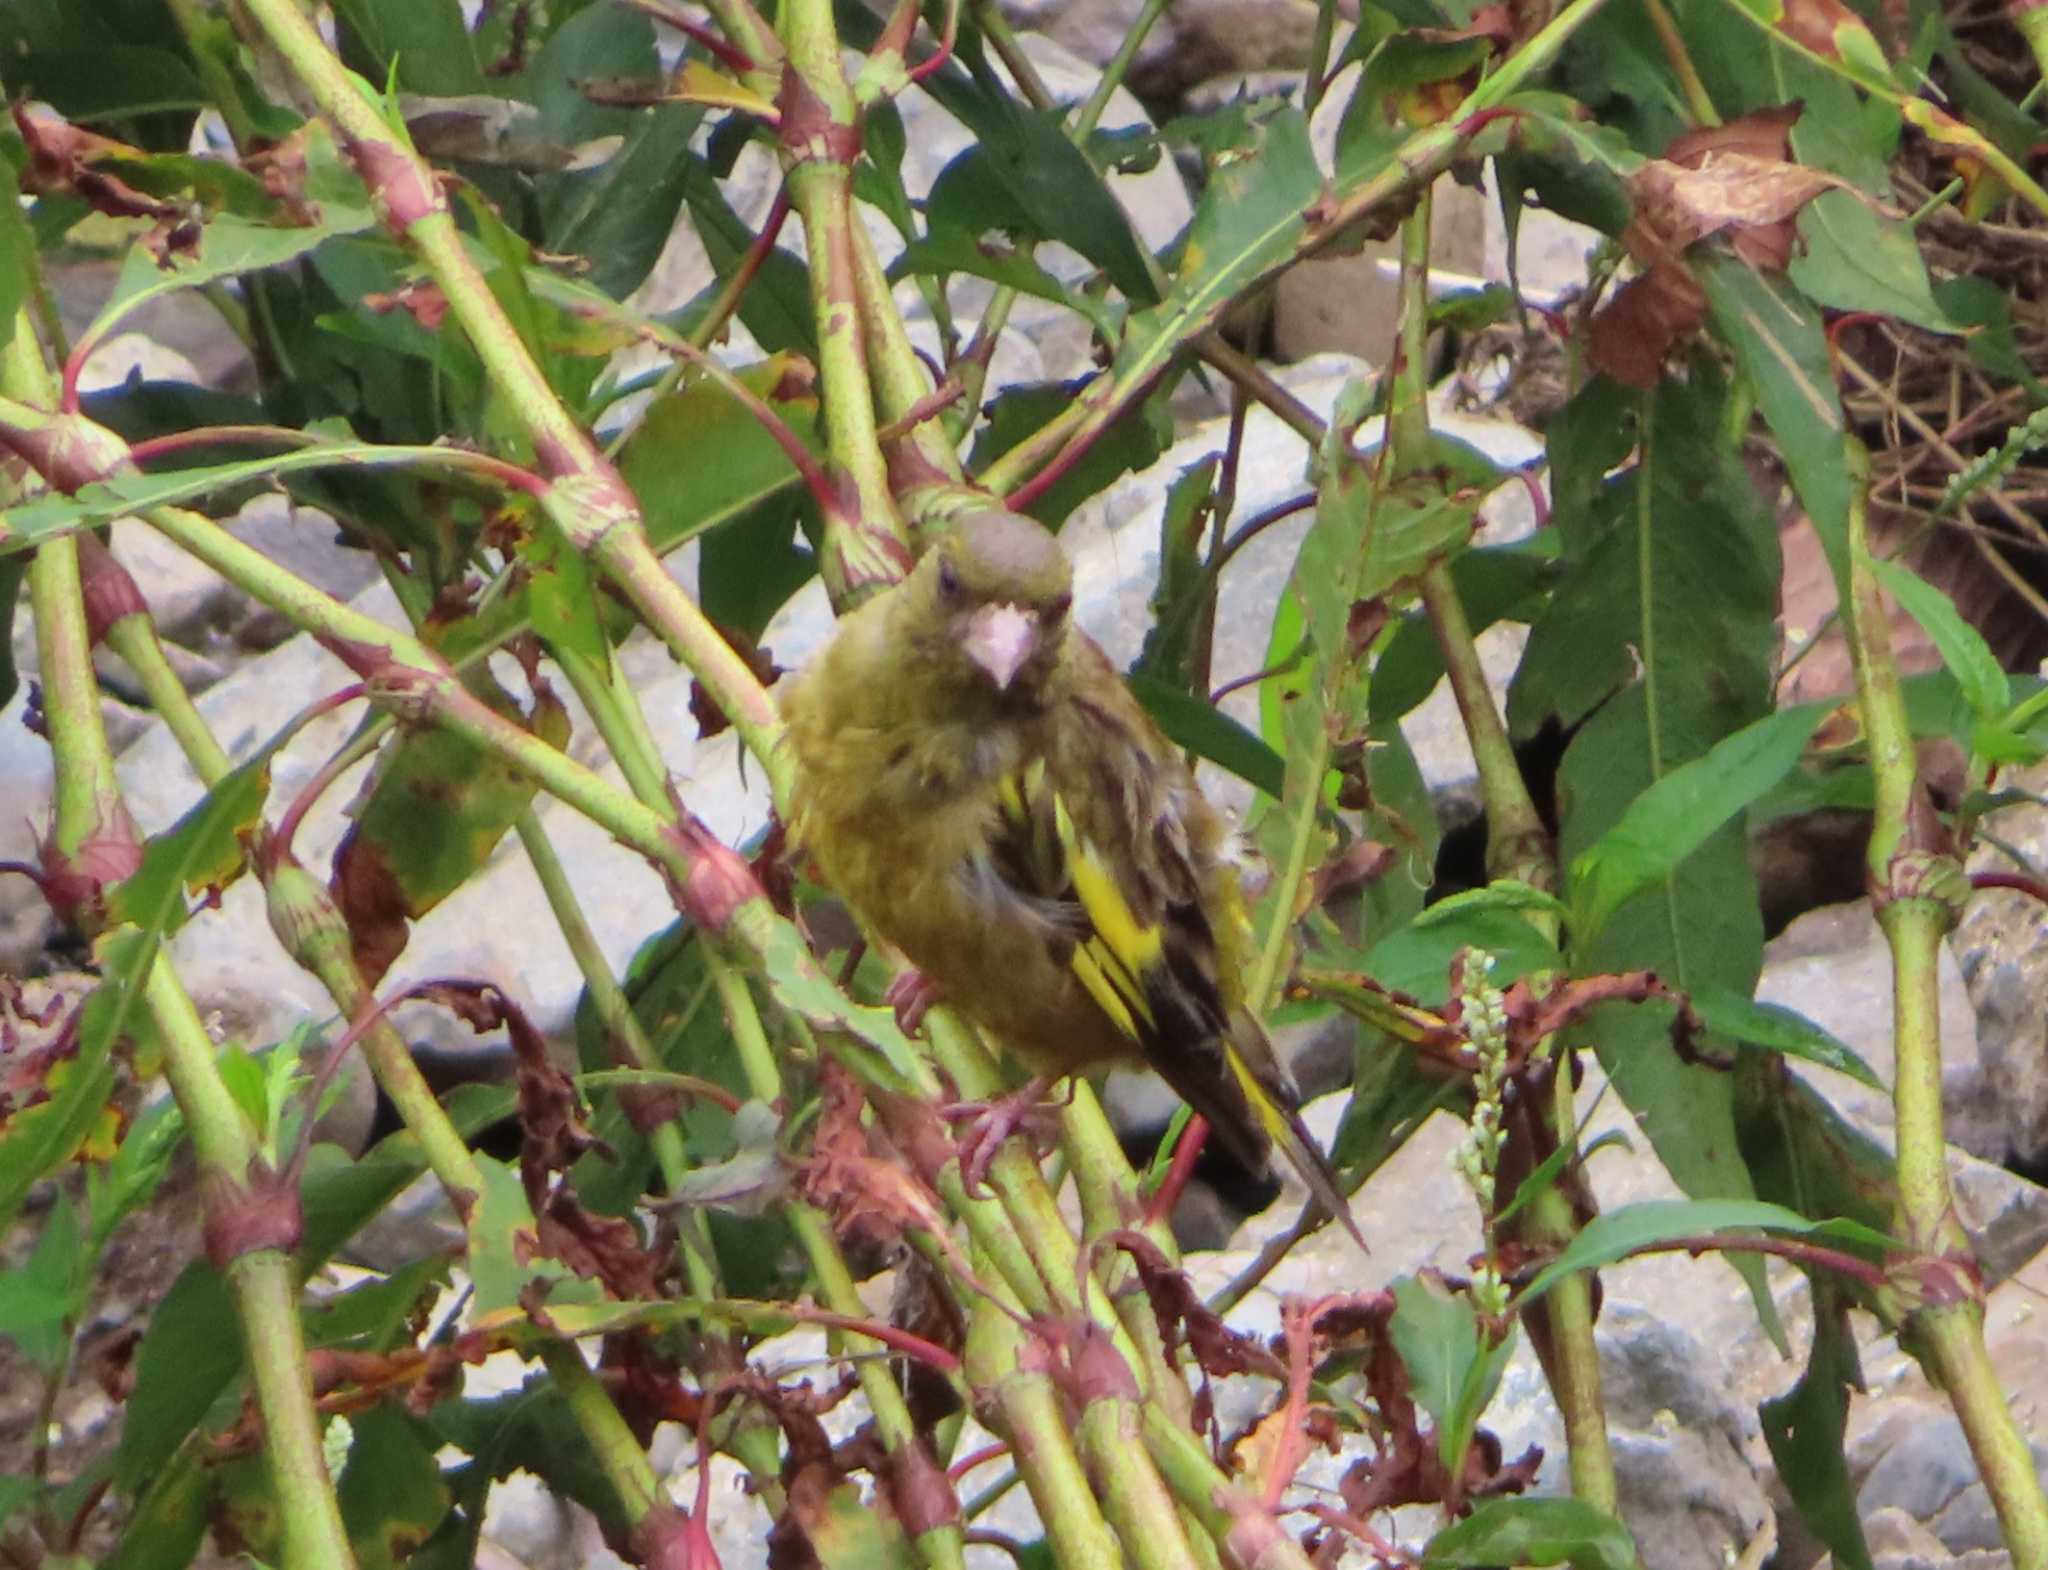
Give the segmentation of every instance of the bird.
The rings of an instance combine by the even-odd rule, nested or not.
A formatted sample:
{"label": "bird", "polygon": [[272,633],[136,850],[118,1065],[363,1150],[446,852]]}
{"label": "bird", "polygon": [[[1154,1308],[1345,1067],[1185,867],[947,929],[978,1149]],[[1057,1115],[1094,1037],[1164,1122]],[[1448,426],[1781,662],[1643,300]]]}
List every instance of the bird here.
{"label": "bird", "polygon": [[789,683],[780,703],[795,766],[788,818],[792,840],[828,886],[916,969],[919,985],[891,997],[940,995],[1037,1071],[1028,1096],[1059,1077],[1140,1061],[1159,1074],[1251,1172],[1265,1173],[1277,1147],[1322,1207],[1366,1247],[1332,1168],[1299,1116],[1299,1091],[1245,998],[1243,972],[1252,942],[1235,832],[1092,638],[1072,623],[1072,567],[1055,537],[1034,519],[991,506],[965,512],[901,580],[844,615],[830,641]]}

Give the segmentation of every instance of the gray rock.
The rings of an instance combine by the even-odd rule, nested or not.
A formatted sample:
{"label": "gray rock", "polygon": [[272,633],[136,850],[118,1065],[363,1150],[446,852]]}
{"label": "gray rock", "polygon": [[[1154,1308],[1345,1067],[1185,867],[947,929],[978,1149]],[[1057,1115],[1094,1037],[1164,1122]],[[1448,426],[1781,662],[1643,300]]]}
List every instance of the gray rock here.
{"label": "gray rock", "polygon": [[[0,712],[0,803],[0,861],[36,862],[49,811],[51,767],[48,743],[25,726],[28,693],[25,685]],[[56,926],[36,885],[21,875],[0,875],[0,973],[21,973],[53,934]]]}
{"label": "gray rock", "polygon": [[[1883,1082],[1892,1082],[1894,1065],[1891,953],[1867,900],[1813,910],[1799,917],[1767,947],[1765,970],[1755,992],[1758,1000],[1799,1011],[1859,1053]],[[2002,1161],[2007,1149],[2001,1100],[1979,1049],[1979,1028],[1962,968],[1945,945],[1940,964],[1944,1112],[1950,1142],[1983,1158]],[[1794,1066],[1839,1109],[1874,1128],[1888,1128],[1893,1120],[1890,1099],[1829,1070],[1801,1063]]]}
{"label": "gray rock", "polygon": [[[2032,1164],[2048,1154],[2048,942],[2048,914],[2037,900],[2007,890],[1984,890],[1974,897],[1951,939],[1976,1009],[1987,1092],[1998,1112],[1998,1128],[2011,1154]],[[2048,848],[2048,810],[2031,802],[1999,811],[1987,827],[2036,867]],[[1969,862],[1972,871],[2012,871],[2012,861],[1992,843],[1981,843]],[[2048,766],[2036,765],[2003,778],[2002,785],[2038,794],[2048,783]]]}

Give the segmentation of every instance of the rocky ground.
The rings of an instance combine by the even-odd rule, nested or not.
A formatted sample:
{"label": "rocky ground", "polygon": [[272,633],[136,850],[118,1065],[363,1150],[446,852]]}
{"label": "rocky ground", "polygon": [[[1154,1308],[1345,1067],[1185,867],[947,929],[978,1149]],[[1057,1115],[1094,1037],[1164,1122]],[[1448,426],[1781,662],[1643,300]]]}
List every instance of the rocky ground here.
{"label": "rocky ground", "polygon": [[[1654,1570],[1711,1570],[1735,1562],[1804,1570],[1820,1553],[1798,1536],[1759,1433],[1754,1407],[1798,1377],[1761,1331],[1741,1280],[1721,1264],[1676,1258],[1637,1261],[1607,1273],[1600,1341],[1629,1516]],[[1959,1204],[1996,1286],[1990,1311],[1994,1355],[2024,1424],[2037,1426],[2048,1394],[2048,1332],[2034,1306],[2048,1282],[2048,1195],[2027,1178],[2048,1156],[2048,951],[2040,905],[1998,893],[1983,895],[1950,942],[1942,1009]],[[1864,1325],[1868,1395],[1852,1411],[1851,1458],[1879,1562],[1890,1568],[2002,1562],[1995,1528],[1956,1423],[1903,1353]],[[330,656],[142,530],[115,534],[209,719],[230,749],[245,747],[348,678]],[[1438,1118],[1371,1184],[1361,1214],[1376,1250],[1368,1280],[1342,1242],[1300,1249],[1240,1311],[1248,1323],[1276,1329],[1279,1293],[1374,1284],[1427,1263],[1460,1270],[1477,1242],[1477,1214],[1448,1163],[1458,1128]],[[520,855],[508,847],[486,874],[423,921],[391,981],[450,973],[497,979],[557,1035],[566,1030],[581,983]],[[1121,659],[1136,653],[1157,557],[1156,523],[1168,484],[1223,441],[1221,413],[1193,398],[1180,410],[1183,436],[1158,463],[1082,507],[1063,534],[1078,567],[1077,618]],[[1155,112],[1297,68],[1314,8],[1300,0],[1179,0],[1131,76]],[[1775,940],[1759,996],[1796,1006],[1852,1045],[1884,1075],[1890,1066],[1889,961],[1867,906],[1812,910]],[[278,954],[247,881],[174,940],[176,962],[217,1031],[260,1044],[326,1009],[323,993]],[[1268,344],[1295,393],[1322,413],[1383,348],[1385,271],[1369,253],[1301,266],[1278,287]],[[765,802],[740,774],[731,735],[693,744],[687,679],[650,640],[635,641],[625,659],[687,804],[731,840],[761,826]],[[542,808],[563,859],[609,893],[589,914],[615,967],[672,914],[660,881],[572,812]],[[111,1255],[87,1340],[128,1336],[193,1246],[189,1194],[174,1188],[161,1211]],[[1011,0],[1035,62],[1058,94],[1083,93],[1136,7],[1132,0]],[[367,557],[338,548],[324,519],[269,497],[249,506],[234,527],[329,591],[387,617],[394,610]],[[109,713],[131,809],[145,832],[166,827],[200,794],[175,748],[108,667]],[[1271,530],[1234,565],[1225,583],[1218,679],[1258,669],[1271,609],[1300,540],[1300,521]],[[161,310],[93,364],[102,383],[131,369],[231,385],[246,370],[194,312]],[[586,1522],[518,1478],[494,1497],[493,1550],[535,1568],[609,1563]],[[1558,1483],[1563,1450],[1540,1374],[1524,1349],[1487,1420],[1511,1453],[1542,1444],[1546,1485]],[[1068,318],[1021,308],[995,368],[997,381],[1073,375],[1087,348]],[[1444,810],[1468,811],[1473,770],[1452,705],[1441,690],[1405,728]],[[1300,441],[1259,413],[1247,425],[1237,496],[1244,516],[1301,488]],[[0,974],[62,970],[64,954],[23,880],[0,878]],[[1439,206],[1445,267],[1498,275],[1502,250],[1478,195],[1450,188]],[[36,803],[48,794],[47,749],[23,724],[25,694],[0,715],[0,803]],[[1673,1192],[1640,1135],[1592,1161],[1589,1178],[1604,1208]],[[1161,244],[1187,220],[1190,195],[1171,165],[1120,185],[1141,234]],[[1541,443],[1515,424],[1446,407],[1441,422],[1506,465],[1530,459]],[[765,640],[782,665],[797,666],[829,626],[821,593],[809,592],[780,615]],[[88,1390],[55,1410],[60,1466],[104,1441],[113,1403]],[[1524,282],[1568,282],[1583,265],[1583,239],[1560,227],[1523,238]],[[277,797],[290,797],[354,722],[344,715],[313,724],[276,764]],[[1292,1210],[1285,1202],[1194,1263],[1204,1288],[1226,1282]],[[37,1405],[0,1360],[0,1471],[18,1470]],[[913,186],[965,146],[965,132],[936,113],[907,127]],[[702,253],[682,235],[647,290],[657,305],[688,298],[709,274]],[[759,1565],[763,1525],[734,1491],[716,1534],[730,1570]],[[346,780],[299,832],[301,856],[319,866],[345,828]],[[1843,1115],[1884,1136],[1889,1103],[1839,1080],[1821,1087]],[[2006,842],[2032,856],[2048,855],[2048,809],[2028,808],[2001,821]],[[730,188],[735,209],[751,221],[771,199],[766,170],[742,160]],[[411,1254],[439,1223],[430,1204],[402,1214],[382,1245]],[[37,825],[22,811],[0,812],[0,859],[31,855]],[[1798,1350],[1804,1285],[1789,1269],[1770,1278]],[[1504,626],[1482,640],[1491,671],[1503,681],[1519,653],[1519,629]],[[1507,539],[1534,526],[1526,497],[1514,488],[1487,527]],[[87,312],[112,272],[85,268],[65,280],[66,307]],[[401,1022],[422,1042],[472,1051],[436,1012]],[[1583,1091],[1597,1130],[1625,1118],[1592,1082]],[[665,1433],[656,1460],[680,1473],[692,1447]],[[1143,1085],[1117,1091],[1129,1118],[1151,1116]],[[1147,111],[1123,93],[1104,123],[1127,124]]]}

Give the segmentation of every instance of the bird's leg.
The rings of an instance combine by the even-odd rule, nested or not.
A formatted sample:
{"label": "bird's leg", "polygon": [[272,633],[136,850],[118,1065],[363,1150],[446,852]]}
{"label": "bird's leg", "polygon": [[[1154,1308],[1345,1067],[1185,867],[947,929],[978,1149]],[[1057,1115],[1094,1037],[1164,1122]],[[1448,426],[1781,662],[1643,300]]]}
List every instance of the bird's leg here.
{"label": "bird's leg", "polygon": [[893,977],[884,993],[885,1000],[892,1008],[899,1028],[908,1036],[917,1033],[928,1010],[943,999],[943,990],[922,972],[914,968],[904,968]]}
{"label": "bird's leg", "polygon": [[943,1117],[968,1123],[958,1142],[962,1186],[970,1197],[981,1197],[989,1168],[1004,1141],[1019,1130],[1043,1131],[1055,1108],[1045,1100],[1053,1078],[1040,1074],[1018,1088],[984,1102],[963,1102],[940,1108]]}

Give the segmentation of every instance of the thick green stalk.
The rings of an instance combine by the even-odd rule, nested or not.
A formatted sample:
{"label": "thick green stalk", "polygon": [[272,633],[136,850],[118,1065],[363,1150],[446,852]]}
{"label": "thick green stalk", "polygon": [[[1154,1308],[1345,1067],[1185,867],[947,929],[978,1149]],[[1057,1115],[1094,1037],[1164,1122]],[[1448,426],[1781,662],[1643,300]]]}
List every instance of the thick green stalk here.
{"label": "thick green stalk", "polygon": [[[856,289],[859,299],[864,340],[869,355],[875,405],[884,422],[892,424],[905,418],[933,391],[928,374],[909,337],[872,238],[863,222],[852,223]],[[959,480],[963,471],[937,409],[916,424],[907,437],[924,463],[948,479]]]}
{"label": "thick green stalk", "polygon": [[218,743],[170,663],[151,619],[143,614],[121,617],[107,631],[103,640],[134,672],[152,706],[202,781],[210,787],[231,771],[232,762]]}
{"label": "thick green stalk", "polygon": [[1894,968],[1897,1232],[1909,1245],[1909,1311],[1901,1334],[1924,1352],[1958,1415],[2017,1568],[2048,1570],[2048,1499],[1984,1347],[1981,1279],[1952,1203],[1943,1123],[1938,963],[1942,939],[1953,923],[1963,872],[1926,802],[1890,637],[1890,621],[1870,565],[1866,515],[1867,455],[1852,438],[1844,457],[1853,479],[1849,526],[1849,638],[1873,777],[1874,810],[1867,865]]}
{"label": "thick green stalk", "polygon": [[571,1341],[552,1340],[543,1344],[539,1352],[556,1388],[565,1399],[599,1467],[615,1491],[629,1523],[636,1526],[645,1521],[656,1506],[667,1502],[665,1493],[645,1453],[608,1392]]}
{"label": "thick green stalk", "polygon": [[1067,1415],[1050,1375],[1024,1367],[1024,1337],[1016,1325],[999,1313],[985,1308],[975,1315],[966,1346],[966,1372],[980,1404],[1009,1446],[1014,1463],[1032,1497],[1059,1570],[1125,1570],[1116,1537],[1099,1506],[1074,1442]]}
{"label": "thick green stalk", "polygon": [[1302,1549],[1253,1491],[1218,1467],[1199,1437],[1155,1406],[1148,1405],[1141,1411],[1142,1439],[1166,1485],[1209,1537],[1224,1548],[1227,1561],[1244,1570],[1312,1570],[1312,1563]]}
{"label": "thick green stalk", "polygon": [[1098,1499],[1123,1545],[1127,1561],[1137,1570],[1198,1570],[1218,1564],[1215,1547],[1205,1535],[1188,1533],[1176,1501],[1161,1479],[1143,1443],[1141,1407],[1133,1395],[1102,1395],[1088,1402],[1080,1414],[1077,1435],[1083,1460],[1093,1477]]}
{"label": "thick green stalk", "polygon": [[[289,1255],[277,1246],[244,1249],[226,1264],[226,1273],[243,1331],[266,1433],[265,1450],[282,1513],[286,1570],[347,1570],[354,1562],[326,1467],[297,1311],[296,1284]],[[54,845],[72,855],[94,835],[126,821],[102,722],[82,596],[76,540],[60,539],[40,546],[28,570],[46,718],[56,779]],[[144,993],[164,1055],[166,1076],[191,1131],[205,1181],[209,1218],[218,1219],[223,1206],[249,1202],[251,1182],[264,1171],[253,1131],[216,1070],[212,1041],[166,959],[152,960]],[[21,318],[0,368],[0,386],[9,396],[37,403],[53,398],[56,390],[25,318]],[[274,1209],[287,1201],[279,1194],[267,1201]]]}
{"label": "thick green stalk", "polygon": [[[241,1252],[225,1265],[241,1325],[265,1435],[264,1449],[278,1501],[286,1570],[347,1570],[355,1563],[326,1466],[298,1311],[297,1282],[289,1252],[266,1246]],[[165,1074],[193,1135],[212,1216],[222,1204],[248,1203],[250,1180],[264,1171],[253,1129],[216,1070],[213,1045],[197,1012],[165,958],[152,963],[144,997],[164,1053]]]}
{"label": "thick green stalk", "polygon": [[835,605],[850,604],[899,578],[910,556],[881,451],[858,277],[857,217],[852,203],[852,166],[859,148],[859,112],[841,61],[839,40],[830,0],[784,0],[778,26],[789,61],[783,92],[782,136],[788,192],[805,231],[827,447],[836,468],[851,480],[855,498],[852,515],[828,516],[826,549],[822,569]]}

